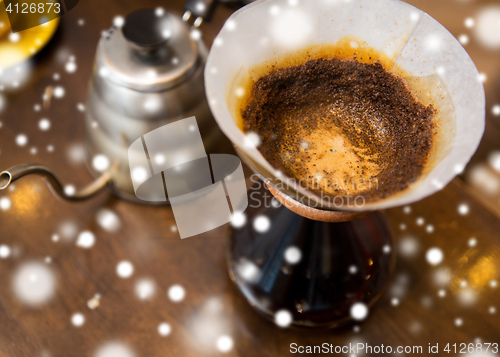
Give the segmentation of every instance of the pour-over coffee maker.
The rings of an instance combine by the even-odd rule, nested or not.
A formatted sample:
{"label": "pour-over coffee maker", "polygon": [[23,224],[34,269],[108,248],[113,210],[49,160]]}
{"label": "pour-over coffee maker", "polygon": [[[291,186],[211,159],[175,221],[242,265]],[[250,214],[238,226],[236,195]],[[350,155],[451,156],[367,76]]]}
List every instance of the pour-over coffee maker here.
{"label": "pour-over coffee maker", "polygon": [[[211,109],[220,128],[233,143],[239,155],[261,180],[254,185],[249,207],[233,230],[228,257],[230,275],[243,295],[254,309],[280,326],[311,327],[335,327],[350,321],[364,319],[386,286],[394,264],[393,247],[390,230],[383,216],[378,210],[410,204],[440,190],[461,172],[479,144],[484,128],[484,92],[477,69],[459,42],[441,25],[427,14],[403,2],[391,0],[372,1],[364,0],[347,1],[323,0],[306,1],[288,0],[258,1],[239,10],[229,18],[215,40],[208,57],[205,73],[206,92]],[[238,78],[249,77],[256,81],[261,77],[257,68],[279,69],[288,57],[307,48],[325,48],[340,41],[349,42],[352,48],[368,46],[377,50],[409,74],[407,81],[417,85],[414,94],[421,101],[433,101],[444,117],[436,131],[436,147],[429,158],[431,168],[407,189],[382,200],[367,203],[361,207],[344,205],[340,207],[289,177],[267,161],[259,150],[259,141],[243,132],[239,125],[234,98],[246,95],[238,84]],[[274,198],[269,201],[268,189]]]}
{"label": "pour-over coffee maker", "polygon": [[[71,200],[85,199],[114,182],[113,191],[123,197],[134,199],[126,157],[127,146],[141,135],[169,120],[182,119],[163,106],[167,98],[181,106],[197,117],[204,139],[212,136],[203,132],[205,126],[210,132],[215,126],[199,122],[209,114],[203,92],[207,95],[209,105],[219,127],[234,144],[239,155],[262,181],[254,189],[260,207],[251,206],[245,213],[237,212],[228,257],[230,275],[254,309],[282,326],[313,327],[334,327],[355,319],[364,318],[387,284],[394,261],[390,232],[382,214],[368,212],[415,202],[441,189],[461,171],[476,149],[484,129],[484,94],[477,70],[469,57],[458,41],[430,16],[407,4],[393,0],[306,0],[265,0],[252,3],[231,16],[214,42],[204,70],[205,91],[201,75],[205,58],[204,48],[196,34],[178,19],[150,10],[137,18],[140,23],[152,24],[147,18],[160,19],[162,38],[145,40],[121,29],[112,29],[101,40],[89,98],[91,109],[86,120],[89,144],[89,165],[96,175],[101,173],[92,166],[93,156],[103,153],[109,158],[109,166],[96,181],[84,190],[69,196],[51,171],[40,165],[19,165],[0,174],[0,189],[26,174],[36,173],[44,175],[61,196]],[[313,192],[297,185],[268,163],[236,123],[230,102],[235,78],[242,72],[249,72],[252,67],[311,45],[333,44],[348,36],[363,40],[358,45],[366,44],[384,53],[416,79],[437,78],[432,93],[445,93],[453,119],[444,136],[442,150],[434,154],[435,166],[408,190],[387,199],[360,207],[335,207]],[[173,74],[174,52],[161,50],[175,43],[182,45],[183,59],[177,58],[180,70]],[[196,100],[179,92],[179,87],[197,94]],[[111,105],[124,106],[111,114],[103,107]],[[171,60],[156,63],[150,59],[158,55]],[[185,18],[195,18],[195,26],[202,22],[190,12]],[[133,120],[138,111],[148,120]],[[110,71],[108,66],[116,60],[121,64]],[[268,189],[275,198],[266,204]],[[139,81],[129,75],[144,72]],[[133,24],[135,20],[126,18],[125,24]],[[303,198],[312,205],[301,204]],[[424,98],[431,90],[420,94]],[[210,152],[210,142],[204,145]]]}

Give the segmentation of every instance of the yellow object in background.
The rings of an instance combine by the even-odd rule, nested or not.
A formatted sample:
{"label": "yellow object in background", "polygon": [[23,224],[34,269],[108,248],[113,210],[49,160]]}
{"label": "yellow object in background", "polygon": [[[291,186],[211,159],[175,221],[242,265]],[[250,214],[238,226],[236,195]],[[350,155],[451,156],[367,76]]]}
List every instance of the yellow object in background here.
{"label": "yellow object in background", "polygon": [[[61,19],[56,18],[49,22],[26,30],[15,33],[12,32],[10,22],[5,7],[4,1],[0,0],[0,68],[5,69],[28,59],[40,51],[50,40],[55,32]],[[9,14],[11,21],[23,21],[22,17],[12,12]],[[32,1],[37,3],[38,1]]]}

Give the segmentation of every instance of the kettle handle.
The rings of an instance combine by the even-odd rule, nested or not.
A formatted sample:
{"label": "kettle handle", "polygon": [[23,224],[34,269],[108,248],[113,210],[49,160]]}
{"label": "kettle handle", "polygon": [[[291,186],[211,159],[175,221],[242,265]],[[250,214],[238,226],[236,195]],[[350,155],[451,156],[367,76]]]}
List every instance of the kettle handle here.
{"label": "kettle handle", "polygon": [[41,175],[54,193],[61,198],[70,201],[81,201],[92,197],[106,188],[112,181],[113,174],[118,168],[118,162],[115,162],[110,169],[81,190],[77,191],[73,194],[66,193],[62,184],[55,174],[48,168],[40,164],[28,163],[16,165],[0,173],[0,190],[3,190],[10,186],[13,182],[24,176],[34,174]]}

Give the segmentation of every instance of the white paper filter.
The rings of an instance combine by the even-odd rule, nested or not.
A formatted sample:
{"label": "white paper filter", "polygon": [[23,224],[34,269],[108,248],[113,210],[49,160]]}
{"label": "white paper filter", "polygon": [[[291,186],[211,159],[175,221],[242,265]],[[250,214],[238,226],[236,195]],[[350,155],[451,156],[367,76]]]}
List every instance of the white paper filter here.
{"label": "white paper filter", "polygon": [[[431,170],[408,189],[387,199],[369,204],[362,208],[343,207],[347,210],[381,209],[408,204],[421,199],[438,191],[451,181],[465,166],[477,148],[484,131],[485,103],[484,89],[475,65],[459,42],[440,24],[427,14],[401,1],[393,0],[261,0],[244,7],[230,17],[215,40],[208,58],[205,73],[206,91],[211,109],[221,129],[238,148],[253,162],[257,164],[259,173],[274,182],[280,173],[266,161],[257,148],[245,145],[245,134],[238,128],[227,104],[228,89],[238,73],[269,60],[312,45],[334,44],[346,36],[352,36],[365,41],[367,46],[375,48],[391,57],[397,65],[415,77],[437,75],[449,94],[455,113],[455,135],[447,135],[450,149],[435,158],[436,163]],[[310,198],[326,208],[336,209],[332,203],[305,189],[297,186],[292,188],[300,194]]]}

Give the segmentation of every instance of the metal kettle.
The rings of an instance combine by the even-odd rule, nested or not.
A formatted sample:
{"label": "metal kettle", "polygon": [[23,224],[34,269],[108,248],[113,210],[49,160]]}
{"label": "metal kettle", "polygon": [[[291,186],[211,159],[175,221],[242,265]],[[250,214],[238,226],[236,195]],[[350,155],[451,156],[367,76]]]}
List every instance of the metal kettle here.
{"label": "metal kettle", "polygon": [[[75,202],[91,197],[105,188],[109,188],[113,193],[123,198],[144,203],[136,198],[129,170],[128,157],[129,146],[138,138],[159,127],[184,118],[196,117],[205,148],[209,151],[223,136],[211,115],[204,89],[203,74],[207,50],[201,39],[200,24],[211,17],[216,4],[216,0],[196,1],[188,0],[185,5],[186,11],[182,19],[166,12],[162,8],[137,10],[126,17],[122,27],[113,26],[103,33],[97,47],[93,72],[90,80],[85,123],[88,168],[96,180],[78,192],[67,193],[54,173],[46,167],[38,164],[20,164],[0,173],[0,190],[6,188],[14,181],[28,174],[41,174],[58,196]],[[231,5],[244,5],[245,1],[221,1]],[[188,24],[194,18],[194,24]],[[185,147],[178,150],[190,150]]]}
{"label": "metal kettle", "polygon": [[[128,163],[128,149],[136,139],[153,130],[169,123],[192,116],[196,117],[204,143],[205,148],[209,149],[221,134],[211,115],[205,95],[203,79],[203,73],[207,52],[197,28],[191,29],[186,22],[160,9],[142,9],[128,15],[122,28],[112,27],[105,33],[98,44],[93,75],[90,83],[87,114],[85,119],[88,159],[90,170],[96,176],[101,174],[106,165],[99,165],[99,161],[109,159],[109,164],[117,161],[121,164],[110,174],[113,182],[112,190],[117,194],[128,199],[135,199]],[[189,148],[180,146],[177,151],[189,150]],[[97,165],[92,164],[97,157]]]}

